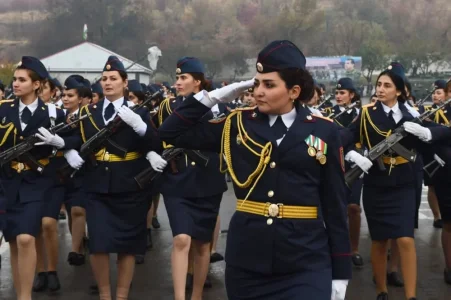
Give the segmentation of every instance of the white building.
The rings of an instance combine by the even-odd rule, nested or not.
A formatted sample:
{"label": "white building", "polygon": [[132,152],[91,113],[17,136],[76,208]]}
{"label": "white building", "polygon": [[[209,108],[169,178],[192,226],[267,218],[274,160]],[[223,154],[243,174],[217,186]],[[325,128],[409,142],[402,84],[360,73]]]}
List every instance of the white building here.
{"label": "white building", "polygon": [[[105,64],[109,56],[113,55],[118,57],[122,62],[127,70],[129,80],[130,79],[137,79],[142,83],[149,84],[152,73],[152,70],[137,63],[136,64],[131,60],[100,46],[90,42],[84,42],[80,44],[41,59],[42,62],[48,70],[52,77],[57,78],[63,85],[66,78],[71,75],[76,74],[80,75],[93,82],[100,78]],[[131,67],[127,69],[130,65]]]}

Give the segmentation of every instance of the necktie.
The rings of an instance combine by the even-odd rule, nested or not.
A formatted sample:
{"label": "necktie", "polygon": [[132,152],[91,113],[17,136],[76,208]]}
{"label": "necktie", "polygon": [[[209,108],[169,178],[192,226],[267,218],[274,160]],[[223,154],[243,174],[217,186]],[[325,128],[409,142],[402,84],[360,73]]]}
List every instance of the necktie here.
{"label": "necktie", "polygon": [[389,115],[388,113],[388,118],[394,127],[397,125],[397,124],[393,116],[394,112],[393,114],[393,110],[390,110]]}
{"label": "necktie", "polygon": [[106,121],[110,120],[113,115],[115,111],[113,103],[110,103],[107,107],[104,114],[104,117]]}
{"label": "necktie", "polygon": [[277,140],[283,137],[287,132],[287,128],[284,123],[281,116],[278,116],[276,121],[271,128],[273,132],[273,133]]}
{"label": "necktie", "polygon": [[32,115],[31,112],[28,107],[25,107],[22,112],[21,119],[21,120],[24,124],[28,124],[28,123],[30,120]]}

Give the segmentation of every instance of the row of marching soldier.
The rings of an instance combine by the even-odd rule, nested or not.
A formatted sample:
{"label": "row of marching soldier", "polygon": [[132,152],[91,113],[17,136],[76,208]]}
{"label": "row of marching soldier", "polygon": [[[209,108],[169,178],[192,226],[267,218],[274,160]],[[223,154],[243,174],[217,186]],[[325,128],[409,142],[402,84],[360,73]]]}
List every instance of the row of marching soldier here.
{"label": "row of marching soldier", "polygon": [[[407,80],[401,65],[393,63],[378,76],[376,87],[377,102],[358,108],[351,104],[358,96],[350,78],[339,79],[336,91],[337,106],[326,105],[322,111],[315,107],[322,92],[307,70],[305,57],[295,45],[288,41],[274,41],[261,50],[257,58],[255,78],[212,90],[204,76],[203,64],[194,57],[183,57],[177,62],[176,73],[177,98],[163,100],[154,112],[148,109],[160,92],[145,96],[139,83],[128,79],[124,66],[117,57],[111,56],[106,63],[96,92],[98,99],[92,100],[83,77],[75,75],[65,81],[62,102],[64,110],[47,101],[56,84],[40,61],[32,57],[23,57],[14,74],[13,88],[16,99],[2,101],[0,107],[1,126],[2,196],[0,206],[5,238],[10,244],[12,271],[18,300],[30,300],[32,290],[58,290],[60,285],[56,270],[57,254],[57,221],[63,201],[70,213],[72,248],[67,261],[73,265],[84,264],[84,236],[88,235],[90,260],[100,300],[113,299],[109,270],[109,253],[117,253],[118,273],[114,299],[128,299],[136,259],[142,257],[149,245],[149,209],[162,193],[174,239],[171,260],[175,299],[185,299],[186,284],[193,287],[192,299],[201,299],[210,261],[222,194],[227,188],[224,171],[230,174],[237,199],[237,210],[231,220],[227,242],[226,265],[226,286],[229,299],[296,299],[300,294],[309,299],[344,299],[353,264],[358,267],[364,264],[359,251],[360,191],[372,240],[371,255],[378,300],[388,299],[387,279],[397,282],[397,278],[387,277],[387,247],[399,255],[407,300],[416,299],[416,257],[413,237],[421,194],[422,168],[431,161],[449,161],[451,150],[445,141],[451,133],[449,126],[439,126],[439,118],[447,115],[445,110],[435,112],[435,123],[429,119],[418,125],[415,120],[425,108],[412,106],[407,101]],[[392,149],[383,154],[381,167],[366,156],[369,151],[401,127],[407,135],[399,144],[426,160],[409,160]],[[444,223],[443,245],[447,262],[444,280],[449,281],[449,217],[447,213],[447,181],[433,180]],[[134,178],[149,168],[161,176],[144,186],[137,183]],[[344,173],[356,167],[366,173],[347,187]],[[446,174],[448,164],[442,164],[437,173]],[[438,82],[436,92],[450,88]],[[236,100],[241,94],[245,105],[236,104]],[[164,154],[182,150],[170,159]],[[49,263],[44,267],[44,252]]]}

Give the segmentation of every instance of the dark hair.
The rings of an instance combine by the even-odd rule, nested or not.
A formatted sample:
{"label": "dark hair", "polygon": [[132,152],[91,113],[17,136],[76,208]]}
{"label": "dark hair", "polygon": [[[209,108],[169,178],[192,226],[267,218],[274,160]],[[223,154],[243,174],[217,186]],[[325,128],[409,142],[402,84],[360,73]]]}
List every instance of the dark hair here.
{"label": "dark hair", "polygon": [[77,92],[79,96],[79,97],[83,98],[87,98],[92,99],[92,90],[90,88],[83,86],[77,88]]}
{"label": "dark hair", "polygon": [[203,73],[187,73],[190,74],[195,80],[199,80],[201,82],[200,87],[201,90],[211,91],[213,89],[212,86],[212,82],[206,79]]}
{"label": "dark hair", "polygon": [[128,91],[128,94],[132,93],[137,97],[140,102],[141,100],[141,102],[145,100],[146,96],[145,98],[145,93],[141,91]]}
{"label": "dark hair", "polygon": [[298,85],[301,87],[301,92],[299,96],[295,101],[307,102],[313,97],[314,93],[315,86],[313,78],[310,73],[306,70],[295,68],[297,69],[286,69],[277,72],[281,78],[285,83],[287,89],[291,89],[293,86]]}
{"label": "dark hair", "polygon": [[381,76],[388,76],[393,82],[396,88],[401,94],[401,95],[397,97],[397,100],[403,103],[407,100],[407,95],[405,89],[405,83],[403,79],[395,73],[390,70],[386,70],[382,72],[381,72],[376,81],[376,85],[379,80]]}
{"label": "dark hair", "polygon": [[355,65],[355,60],[352,58],[347,58],[346,61],[351,61],[353,65],[354,63]]}
{"label": "dark hair", "polygon": [[102,93],[94,93],[93,91],[92,95],[97,94],[99,98],[100,99],[104,98],[104,94]]}
{"label": "dark hair", "polygon": [[48,84],[50,88],[51,93],[52,93],[51,97],[54,98],[56,94],[56,90],[57,88],[53,81],[53,80],[48,79],[44,79],[44,81],[42,81],[42,87],[46,84]]}

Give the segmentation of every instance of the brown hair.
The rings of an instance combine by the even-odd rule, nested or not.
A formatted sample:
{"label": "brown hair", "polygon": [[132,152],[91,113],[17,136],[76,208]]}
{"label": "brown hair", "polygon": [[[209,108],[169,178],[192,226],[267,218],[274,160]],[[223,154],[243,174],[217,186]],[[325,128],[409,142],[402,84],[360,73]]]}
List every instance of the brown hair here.
{"label": "brown hair", "polygon": [[50,88],[51,92],[51,98],[54,98],[56,94],[57,90],[56,92],[56,87],[53,81],[47,78],[48,79],[44,79],[41,83],[42,90],[46,83],[47,84],[48,84]]}
{"label": "brown hair", "polygon": [[200,90],[212,91],[212,84],[210,80],[205,79],[205,77],[203,73],[189,73],[195,80],[199,80],[201,82],[200,86]]}
{"label": "brown hair", "polygon": [[451,80],[449,81],[448,81],[445,87],[445,93],[451,93]]}

